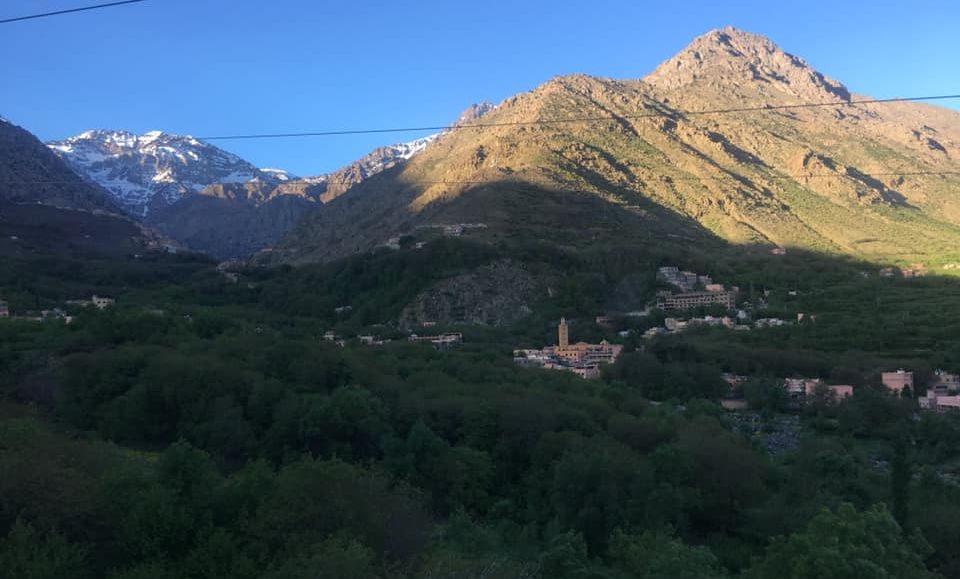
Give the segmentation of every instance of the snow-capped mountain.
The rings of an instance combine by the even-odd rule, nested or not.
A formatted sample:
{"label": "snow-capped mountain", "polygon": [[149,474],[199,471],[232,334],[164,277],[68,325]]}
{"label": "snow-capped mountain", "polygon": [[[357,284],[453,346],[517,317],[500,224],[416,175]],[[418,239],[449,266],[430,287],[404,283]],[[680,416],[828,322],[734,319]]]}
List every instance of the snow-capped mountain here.
{"label": "snow-capped mountain", "polygon": [[389,145],[377,148],[360,158],[330,173],[304,178],[303,181],[312,184],[318,184],[325,183],[349,186],[371,177],[401,162],[409,159],[435,141],[440,137],[441,133],[437,133],[403,143]]}
{"label": "snow-capped mountain", "polygon": [[[46,145],[74,171],[106,190],[125,211],[188,247],[222,258],[243,257],[270,245],[297,224],[302,217],[345,193],[353,186],[412,158],[444,135],[447,131],[406,142],[380,147],[335,171],[313,177],[300,178],[276,168],[259,168],[235,155],[192,137],[152,131],[140,135],[119,130],[89,130],[75,136]],[[482,102],[470,107],[456,120],[457,125],[478,118],[493,106]]]}
{"label": "snow-capped mountain", "polygon": [[240,183],[255,181],[277,184],[292,178],[286,172],[278,169],[261,170],[237,156],[191,137],[152,131],[139,135],[124,131],[108,130],[90,130],[64,140],[48,143],[49,147],[79,174],[109,190],[121,206],[132,214],[143,218],[151,210],[171,205],[191,193],[198,193],[209,185]]}

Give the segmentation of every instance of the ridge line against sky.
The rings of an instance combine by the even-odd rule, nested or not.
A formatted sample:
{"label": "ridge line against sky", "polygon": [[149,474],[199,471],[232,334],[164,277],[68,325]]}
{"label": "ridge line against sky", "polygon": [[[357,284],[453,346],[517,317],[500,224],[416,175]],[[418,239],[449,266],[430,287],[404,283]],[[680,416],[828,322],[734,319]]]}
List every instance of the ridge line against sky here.
{"label": "ridge line against sky", "polygon": [[[320,6],[306,0],[281,0],[277,2],[157,0],[126,10],[104,10],[22,22],[5,27],[0,40],[0,74],[11,80],[0,94],[0,114],[47,140],[64,138],[92,128],[122,129],[140,133],[153,129],[182,134],[260,133],[311,126],[357,126],[434,125],[439,118],[451,121],[468,105],[485,99],[495,103],[561,74],[577,72],[616,78],[641,78],[707,30],[730,25],[762,35],[857,93],[875,98],[949,92],[960,74],[953,24],[960,20],[960,7],[948,2],[916,1],[906,6],[860,3],[807,2],[802,9],[755,1],[731,3],[687,2],[679,19],[675,7],[597,0],[588,6],[532,0],[519,5],[493,0],[470,9],[437,0],[408,3],[330,1]],[[397,139],[382,135],[359,135],[328,141],[227,143],[226,148],[259,166],[279,166],[301,176],[330,171],[378,146],[422,136],[410,133]],[[67,9],[91,3],[74,0],[4,3],[0,19],[31,11]]]}

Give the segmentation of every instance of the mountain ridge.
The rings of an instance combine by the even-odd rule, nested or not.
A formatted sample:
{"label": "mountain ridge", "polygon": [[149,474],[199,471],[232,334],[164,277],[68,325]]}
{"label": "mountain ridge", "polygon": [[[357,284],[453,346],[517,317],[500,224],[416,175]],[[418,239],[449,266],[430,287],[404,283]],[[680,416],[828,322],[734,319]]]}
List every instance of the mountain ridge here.
{"label": "mountain ridge", "polygon": [[[453,131],[404,166],[363,183],[346,199],[332,202],[286,237],[267,258],[296,263],[332,259],[370,248],[422,226],[465,219],[476,222],[496,215],[503,201],[485,203],[516,184],[602,200],[607,206],[642,216],[654,210],[671,212],[681,221],[691,219],[727,242],[772,247],[793,246],[884,260],[956,259],[960,240],[960,180],[937,172],[960,171],[960,113],[921,103],[855,104],[852,92],[762,36],[727,28],[707,32],[644,78],[616,80],[580,74],[555,77],[528,92],[508,97],[486,116],[483,130]],[[537,198],[515,209],[514,221],[486,231],[488,235],[526,236],[524,218],[535,218]],[[691,114],[699,110],[753,108],[762,109],[721,114]],[[826,103],[831,106],[763,110],[767,106]],[[564,122],[587,117],[591,122]]]}
{"label": "mountain ridge", "polygon": [[[194,249],[221,258],[243,257],[275,242],[306,215],[345,193],[353,186],[383,171],[405,162],[431,145],[441,133],[429,135],[406,142],[378,147],[354,161],[328,173],[310,177],[297,177],[281,169],[262,169],[234,154],[188,135],[178,135],[154,130],[141,135],[119,130],[92,129],[69,138],[48,143],[48,147],[88,181],[103,186],[127,213]],[[490,103],[481,102],[467,108],[454,123],[460,123],[479,118],[493,107]]]}

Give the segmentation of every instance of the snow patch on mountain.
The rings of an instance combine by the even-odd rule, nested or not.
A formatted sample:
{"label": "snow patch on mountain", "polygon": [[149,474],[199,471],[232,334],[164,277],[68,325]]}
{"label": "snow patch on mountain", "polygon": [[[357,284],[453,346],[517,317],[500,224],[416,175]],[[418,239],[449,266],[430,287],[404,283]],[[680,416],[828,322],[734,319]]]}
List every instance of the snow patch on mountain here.
{"label": "snow patch on mountain", "polygon": [[88,180],[98,183],[112,193],[116,200],[133,215],[144,216],[153,208],[175,203],[188,194],[197,193],[212,184],[225,183],[234,184],[255,181],[278,184],[291,178],[286,172],[277,169],[261,170],[237,156],[187,135],[176,135],[153,130],[140,135],[125,131],[113,130],[89,130],[64,140],[51,142],[47,145],[72,168]]}

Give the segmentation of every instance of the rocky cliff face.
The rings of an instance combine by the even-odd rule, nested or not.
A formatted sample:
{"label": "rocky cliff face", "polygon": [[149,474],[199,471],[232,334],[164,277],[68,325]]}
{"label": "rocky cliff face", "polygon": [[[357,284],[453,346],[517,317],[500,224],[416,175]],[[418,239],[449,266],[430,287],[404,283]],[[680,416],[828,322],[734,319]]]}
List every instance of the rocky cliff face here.
{"label": "rocky cliff face", "polygon": [[727,28],[706,33],[643,79],[618,80],[580,75],[557,77],[529,92],[510,97],[484,116],[481,127],[451,131],[404,165],[367,180],[308,219],[281,243],[270,258],[298,262],[330,259],[366,249],[427,224],[486,222],[486,237],[549,240],[567,245],[606,239],[636,239],[638,243],[709,236],[732,243],[803,247],[867,258],[923,261],[956,252],[960,239],[960,113],[918,103],[854,104],[860,97],[761,36]]}
{"label": "rocky cliff face", "polygon": [[427,323],[452,324],[478,324],[501,326],[512,324],[530,313],[533,302],[543,297],[544,291],[537,279],[520,264],[512,261],[501,261],[441,282],[425,291],[406,307],[400,318],[401,328],[416,329]]}

